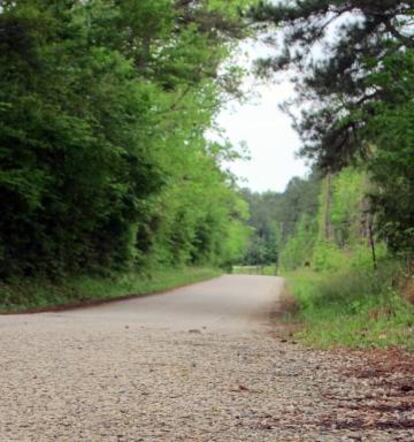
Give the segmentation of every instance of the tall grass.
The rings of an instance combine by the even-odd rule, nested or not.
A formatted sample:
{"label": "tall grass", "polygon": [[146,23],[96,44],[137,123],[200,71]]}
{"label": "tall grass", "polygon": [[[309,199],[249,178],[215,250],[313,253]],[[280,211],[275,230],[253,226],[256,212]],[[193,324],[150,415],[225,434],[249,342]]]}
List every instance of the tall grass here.
{"label": "tall grass", "polygon": [[303,270],[287,274],[290,288],[298,303],[300,308],[299,314],[305,325],[300,335],[305,342],[325,348],[335,346],[342,346],[355,348],[400,346],[407,349],[414,350],[414,307],[401,296],[399,283],[402,277],[402,270],[397,262],[383,261],[376,271],[366,266],[361,266],[359,269],[351,266],[344,271],[328,272],[316,272],[309,270]]}

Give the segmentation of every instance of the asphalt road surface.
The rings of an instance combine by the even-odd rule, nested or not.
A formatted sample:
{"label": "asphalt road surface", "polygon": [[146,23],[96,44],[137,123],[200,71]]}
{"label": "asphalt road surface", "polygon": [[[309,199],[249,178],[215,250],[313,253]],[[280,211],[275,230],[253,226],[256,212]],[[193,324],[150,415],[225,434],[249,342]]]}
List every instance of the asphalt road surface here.
{"label": "asphalt road surface", "polygon": [[403,429],[388,431],[336,425],[343,411],[341,398],[361,403],[361,396],[372,394],[370,386],[340,374],[343,368],[355,364],[352,358],[313,351],[274,336],[275,325],[270,314],[277,309],[282,280],[274,277],[252,276],[225,276],[220,278],[162,294],[88,308],[62,312],[0,317],[0,442],[99,441],[155,441],[214,441],[221,442],[244,441],[409,441],[412,434]]}
{"label": "asphalt road surface", "polygon": [[82,320],[121,322],[129,321],[129,323],[142,326],[174,330],[190,330],[207,328],[209,331],[232,332],[240,333],[259,330],[265,326],[269,326],[269,314],[277,308],[277,303],[280,291],[283,285],[283,279],[274,277],[232,275],[222,277],[206,282],[174,290],[164,294],[156,295],[103,305],[65,313],[65,317],[78,318]]}

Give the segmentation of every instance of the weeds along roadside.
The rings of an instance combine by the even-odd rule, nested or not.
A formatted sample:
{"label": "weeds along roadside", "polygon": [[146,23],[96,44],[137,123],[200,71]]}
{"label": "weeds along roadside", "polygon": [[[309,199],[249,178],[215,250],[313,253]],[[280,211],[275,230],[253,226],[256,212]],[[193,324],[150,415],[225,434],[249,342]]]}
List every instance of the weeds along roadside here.
{"label": "weeds along roadside", "polygon": [[163,291],[206,280],[219,276],[222,272],[216,268],[180,267],[179,268],[159,269],[150,274],[128,273],[115,273],[107,277],[101,277],[83,276],[68,278],[63,282],[59,281],[55,283],[44,279],[16,280],[6,284],[0,284],[0,313],[17,313],[47,309],[53,309],[68,306],[77,306],[119,299],[129,296],[140,296]]}
{"label": "weeds along roadside", "polygon": [[345,270],[315,271],[308,268],[285,273],[288,289],[298,304],[298,312],[290,316],[300,320],[303,326],[297,335],[307,344],[322,348],[340,347],[357,348],[383,348],[398,347],[408,350],[414,351],[414,306],[408,299],[414,284],[414,279],[404,272],[404,266],[396,260],[383,259],[376,270],[366,265],[357,267],[351,264]]}

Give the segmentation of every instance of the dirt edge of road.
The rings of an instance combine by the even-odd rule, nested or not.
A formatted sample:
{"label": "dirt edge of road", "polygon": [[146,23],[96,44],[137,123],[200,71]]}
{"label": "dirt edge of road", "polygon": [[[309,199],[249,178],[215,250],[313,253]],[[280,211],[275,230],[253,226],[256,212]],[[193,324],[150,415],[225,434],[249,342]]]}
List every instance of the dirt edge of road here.
{"label": "dirt edge of road", "polygon": [[[341,415],[327,416],[314,424],[322,428],[328,429],[333,428],[351,431],[376,430],[385,432],[404,429],[409,431],[414,430],[414,354],[396,347],[383,349],[363,349],[359,350],[343,348],[336,348],[314,351],[345,360],[353,360],[351,365],[338,370],[338,375],[345,381],[350,378],[369,386],[371,392],[358,398],[349,395],[331,396],[326,396],[325,400],[332,403],[341,410]],[[301,347],[295,336],[303,328],[303,324],[296,317],[299,306],[285,285],[276,308],[271,313],[272,329],[269,334],[281,343],[287,345],[297,345]],[[314,350],[304,347],[305,352]]]}

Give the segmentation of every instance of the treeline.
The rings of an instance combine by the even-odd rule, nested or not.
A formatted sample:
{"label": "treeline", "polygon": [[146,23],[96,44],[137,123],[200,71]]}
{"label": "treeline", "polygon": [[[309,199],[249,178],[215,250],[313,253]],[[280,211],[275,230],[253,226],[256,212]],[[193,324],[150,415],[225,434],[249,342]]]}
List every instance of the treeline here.
{"label": "treeline", "polygon": [[380,235],[381,219],[372,208],[372,200],[379,188],[372,182],[365,167],[349,166],[340,171],[326,176],[312,175],[305,179],[294,178],[283,193],[271,193],[257,194],[244,191],[244,195],[252,210],[249,222],[253,232],[243,264],[256,267],[235,267],[236,272],[256,272],[273,275],[277,264],[278,272],[287,280],[287,292],[294,296],[286,299],[285,305],[287,317],[293,316],[296,321],[300,320],[301,328],[298,336],[306,342],[319,347],[346,346],[354,348],[373,347],[398,347],[413,350],[414,293],[411,254],[402,248],[395,250],[385,236]]}
{"label": "treeline", "polygon": [[[363,205],[353,213],[360,213],[364,224],[369,224],[362,234],[374,236],[385,243],[390,252],[411,262],[414,249],[414,121],[414,33],[412,29],[414,10],[412,2],[393,0],[353,0],[345,2],[304,0],[286,3],[263,1],[249,13],[254,21],[268,27],[270,33],[275,26],[283,31],[283,41],[278,50],[278,55],[258,62],[258,73],[271,76],[274,72],[295,72],[297,99],[285,105],[301,112],[294,125],[304,141],[301,155],[313,161],[314,166],[325,178],[320,204],[319,225],[304,216],[296,227],[297,235],[316,237],[319,245],[323,239],[342,248],[355,239],[355,232],[348,230],[346,213],[353,203]],[[291,240],[285,252],[285,261],[292,261],[295,245]],[[359,174],[349,167],[360,169]]]}
{"label": "treeline", "polygon": [[370,193],[378,190],[370,181],[368,173],[363,168],[347,167],[340,172],[322,178],[317,215],[311,218],[306,213],[302,213],[294,232],[283,246],[280,255],[280,265],[289,282],[289,288],[300,308],[298,314],[304,325],[301,335],[307,342],[324,347],[336,346],[363,347],[399,347],[414,350],[414,341],[412,331],[414,307],[411,261],[410,255],[400,249],[398,254],[378,231],[381,221],[372,209]]}
{"label": "treeline", "polygon": [[[298,206],[292,229],[278,244],[278,262],[288,280],[288,285],[299,307],[297,313],[303,324],[300,336],[308,342],[323,347],[337,346],[364,347],[400,347],[413,350],[414,287],[413,282],[414,224],[414,36],[413,28],[414,6],[412,2],[393,0],[351,0],[347,1],[315,0],[287,2],[262,1],[251,13],[251,17],[273,33],[275,28],[282,30],[284,42],[277,48],[278,55],[258,62],[258,72],[263,75],[286,72],[295,83],[297,95],[285,108],[295,117],[294,124],[304,143],[300,154],[312,162],[320,177],[319,190],[316,194],[316,212]],[[274,209],[272,223],[280,228],[283,217]],[[313,188],[313,183],[304,180],[303,187]]]}
{"label": "treeline", "polygon": [[220,169],[220,161],[230,155],[229,148],[207,140],[205,136],[224,98],[236,93],[240,75],[239,68],[221,68],[237,40],[247,35],[238,16],[247,1],[115,0],[2,0],[0,8],[0,278],[4,280],[24,276],[45,276],[54,278],[70,274],[90,273],[107,274],[112,271],[138,270],[181,265],[226,265],[241,255],[248,232],[243,224],[247,214],[246,206],[235,190],[232,178]]}
{"label": "treeline", "polygon": [[373,201],[377,196],[378,188],[364,167],[348,166],[340,171],[324,176],[314,172],[307,178],[292,178],[283,193],[270,192],[256,193],[244,188],[241,193],[248,204],[250,215],[248,221],[251,233],[246,251],[240,263],[246,265],[277,265],[282,271],[290,271],[307,267],[317,271],[342,270],[351,265],[374,269],[380,260],[387,256],[410,261],[412,255],[404,249],[394,250],[387,237],[381,234],[381,217],[373,209]]}
{"label": "treeline", "polygon": [[241,263],[247,265],[261,265],[280,264],[282,252],[287,242],[296,231],[298,223],[302,220],[302,216],[306,216],[310,220],[316,216],[318,209],[318,198],[320,183],[319,176],[315,173],[306,179],[295,177],[288,184],[286,190],[282,193],[268,191],[264,193],[253,192],[248,189],[244,189],[240,192],[248,205],[250,214],[248,222],[251,232],[246,251]]}
{"label": "treeline", "polygon": [[329,175],[319,180],[319,192],[316,198],[317,210],[311,217],[309,212],[303,210],[298,212],[298,217],[294,230],[283,245],[280,255],[280,264],[283,269],[289,271],[307,267],[317,271],[333,271],[346,270],[351,265],[362,268],[366,270],[375,268],[378,260],[385,256],[385,247],[384,242],[378,240],[378,235],[374,234],[374,223],[375,219],[370,209],[369,195],[370,185],[367,175],[364,171],[352,167],[348,167],[334,175]]}

